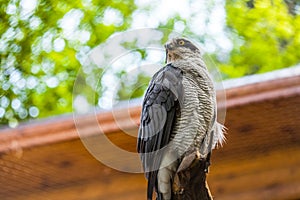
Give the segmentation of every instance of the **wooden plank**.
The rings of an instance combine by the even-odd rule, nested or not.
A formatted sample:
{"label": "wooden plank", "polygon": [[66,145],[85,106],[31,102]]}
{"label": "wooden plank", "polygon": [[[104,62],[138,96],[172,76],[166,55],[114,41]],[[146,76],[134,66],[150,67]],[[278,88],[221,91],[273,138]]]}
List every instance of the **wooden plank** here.
{"label": "wooden plank", "polygon": [[[43,147],[43,149],[33,149],[25,154],[20,160],[12,155],[6,155],[1,159],[2,172],[8,172],[5,184],[1,185],[1,199],[36,199],[53,195],[53,199],[59,199],[54,197],[59,193],[61,197],[71,197],[69,199],[81,199],[77,195],[79,191],[87,199],[104,199],[105,195],[118,193],[116,198],[127,194],[130,200],[130,193],[127,191],[134,191],[136,196],[138,192],[141,198],[145,193],[145,182],[143,176],[117,172],[102,165],[90,156],[83,148],[80,143],[73,141],[72,143]],[[248,159],[246,154],[243,158],[239,158],[230,162],[222,161],[217,152],[214,154],[213,163],[208,179],[213,193],[216,197],[229,198],[236,195],[239,196],[252,194],[248,199],[253,198],[259,189],[267,193],[260,198],[256,196],[256,199],[264,199],[271,196],[266,191],[273,191],[275,187],[277,192],[281,194],[282,198],[294,195],[298,191],[298,196],[300,189],[296,190],[300,182],[300,171],[297,169],[300,164],[300,148],[291,148],[278,151],[254,158]],[[15,189],[10,194],[5,186]],[[32,155],[36,161],[33,163]],[[296,189],[290,186],[295,185]],[[280,199],[279,194],[275,195]],[[75,150],[70,151],[70,147]],[[291,157],[285,155],[295,155]],[[286,187],[291,188],[287,191]],[[280,193],[281,190],[286,192]]]}
{"label": "wooden plank", "polygon": [[[88,153],[79,140],[71,141],[33,148],[24,151],[22,157],[17,157],[11,153],[1,156],[0,171],[1,176],[0,183],[1,188],[0,193],[0,199],[45,199],[42,197],[54,197],[52,199],[60,199],[56,196],[59,192],[62,200],[66,197],[71,197],[69,199],[98,199],[105,196],[109,193],[113,196],[124,195],[130,199],[130,193],[127,191],[138,191],[139,195],[145,195],[145,180],[142,174],[137,175],[119,172],[110,168],[105,166],[95,159]],[[81,194],[82,190],[86,192]]]}
{"label": "wooden plank", "polygon": [[[261,156],[253,157],[248,159],[246,155],[230,162],[219,162],[212,165],[208,180],[212,193],[217,197],[224,199],[289,199],[295,197],[295,196],[300,197],[300,172],[299,168],[300,162],[300,147],[298,148],[290,148],[283,150],[275,151]],[[286,155],[294,155],[291,157]]]}
{"label": "wooden plank", "polygon": [[[5,171],[9,173],[5,179],[5,184],[1,188],[0,199],[100,199],[104,199],[109,195],[111,199],[129,199],[135,196],[139,199],[144,198],[146,184],[143,175],[137,175],[118,172],[104,166],[93,158],[86,152],[78,141],[74,141],[69,143],[64,143],[32,150],[25,153],[21,160],[13,155],[7,155],[2,158],[2,171],[4,166],[12,171]],[[270,153],[263,156],[258,156],[255,158],[247,159],[247,154],[243,154],[244,158],[239,158],[230,162],[222,161],[218,154],[221,150],[214,153],[213,162],[208,179],[212,192],[215,196],[223,199],[241,197],[244,199],[249,195],[248,199],[255,197],[255,199],[270,199],[270,192],[276,189],[277,192],[275,197],[281,198],[292,197],[300,192],[297,188],[300,183],[300,176],[298,168],[300,164],[300,148],[293,148]],[[256,197],[258,191],[264,192],[264,196]],[[296,155],[291,158],[285,155]]]}

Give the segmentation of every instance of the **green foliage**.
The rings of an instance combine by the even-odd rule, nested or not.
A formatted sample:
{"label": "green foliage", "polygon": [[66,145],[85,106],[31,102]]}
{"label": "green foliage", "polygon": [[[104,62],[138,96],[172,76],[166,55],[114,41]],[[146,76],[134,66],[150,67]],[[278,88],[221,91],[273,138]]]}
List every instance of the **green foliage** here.
{"label": "green foliage", "polygon": [[[95,47],[102,43],[114,33],[131,29],[133,17],[138,18],[139,14],[146,16],[142,21],[156,24],[153,28],[162,28],[166,30],[159,42],[161,46],[168,40],[170,32],[174,30],[199,42],[210,55],[213,61],[217,63],[224,78],[240,77],[245,75],[264,72],[297,64],[300,60],[300,52],[298,48],[300,44],[300,0],[255,0],[243,1],[229,0],[225,2],[226,15],[226,25],[222,26],[215,17],[220,17],[219,12],[223,4],[223,0],[196,1],[188,1],[189,9],[183,18],[179,11],[161,19],[151,13],[163,2],[155,1],[139,8],[134,4],[143,5],[141,1],[127,0],[123,1],[83,0],[64,1],[50,0],[12,0],[8,1],[0,0],[0,124],[7,124],[14,128],[20,121],[38,117],[46,117],[73,111],[72,102],[72,95],[79,96],[78,105],[83,103],[82,96],[89,106],[100,105],[105,95],[114,92],[116,102],[119,100],[130,99],[142,96],[150,79],[149,74],[139,69],[131,71],[125,68],[132,62],[138,66],[144,61],[153,61],[148,49],[135,49],[138,40],[124,41],[122,45],[126,49],[134,49],[137,55],[129,60],[120,68],[98,66],[94,63],[85,60],[87,54]],[[110,88],[110,84],[116,84],[117,90]],[[211,21],[217,22],[217,26],[212,26]],[[118,83],[114,82],[117,78]],[[74,86],[76,80],[76,89]]]}
{"label": "green foliage", "polygon": [[[132,12],[136,9],[132,0],[123,1],[81,0],[64,1],[50,0],[30,1],[22,0],[16,0],[6,1],[2,0],[0,4],[0,56],[1,60],[0,65],[0,124],[8,124],[12,127],[16,126],[19,120],[55,115],[72,111],[72,94],[74,81],[83,61],[81,58],[91,49],[109,37],[112,33],[126,29],[130,26]],[[106,24],[103,19],[108,11],[116,13],[122,18],[116,23]],[[66,23],[71,23],[71,29],[66,29]],[[91,101],[92,104],[96,102]]]}
{"label": "green foliage", "polygon": [[300,45],[300,17],[299,12],[291,12],[297,7],[297,1],[293,1],[294,8],[289,7],[284,1],[280,0],[238,1],[231,0],[226,1],[227,21],[228,28],[232,35],[232,40],[234,44],[234,48],[231,52],[229,62],[221,65],[221,69],[227,78],[238,77],[251,74],[267,72],[272,70],[292,66],[300,62],[300,52],[298,49]]}
{"label": "green foliage", "polygon": [[150,77],[148,76],[143,75],[143,73],[138,73],[134,81],[130,84],[130,79],[129,81],[127,76],[125,76],[125,73],[127,72],[122,71],[119,76],[120,78],[120,88],[118,91],[118,96],[119,100],[132,99],[137,98],[142,96],[147,88],[148,84],[150,80]]}

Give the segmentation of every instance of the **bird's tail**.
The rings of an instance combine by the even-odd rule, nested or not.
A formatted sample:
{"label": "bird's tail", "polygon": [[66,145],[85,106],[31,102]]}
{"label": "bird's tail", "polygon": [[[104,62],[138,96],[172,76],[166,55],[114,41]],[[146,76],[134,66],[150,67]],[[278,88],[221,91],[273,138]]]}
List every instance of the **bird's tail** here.
{"label": "bird's tail", "polygon": [[148,180],[147,193],[147,200],[152,200],[153,192],[153,187],[151,186],[151,182],[152,181]]}
{"label": "bird's tail", "polygon": [[154,188],[157,188],[157,175],[158,171],[156,169],[155,171],[149,172],[148,172],[147,176],[148,174],[148,178],[147,193],[147,200],[152,200]]}

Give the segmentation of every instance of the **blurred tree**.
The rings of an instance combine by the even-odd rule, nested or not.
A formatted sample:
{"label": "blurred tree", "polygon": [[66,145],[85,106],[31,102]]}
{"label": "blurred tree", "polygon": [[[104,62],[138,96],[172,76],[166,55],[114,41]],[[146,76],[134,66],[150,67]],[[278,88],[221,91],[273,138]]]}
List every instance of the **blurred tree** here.
{"label": "blurred tree", "polygon": [[[131,22],[131,15],[136,8],[133,0],[119,1],[85,0],[62,1],[52,0],[15,0],[7,1],[1,0],[0,5],[0,95],[0,124],[8,124],[12,127],[16,126],[19,120],[31,118],[49,116],[73,111],[72,110],[72,93],[74,81],[77,73],[82,63],[84,56],[94,47],[106,39],[114,32],[124,30],[128,28]],[[93,87],[94,82],[90,82],[90,87]]]}
{"label": "blurred tree", "polygon": [[149,76],[147,76],[142,73],[137,74],[136,80],[131,84],[127,84],[131,82],[128,79],[128,77],[124,71],[121,71],[121,73],[119,73],[120,85],[120,90],[119,88],[117,92],[118,98],[119,100],[132,99],[142,96],[147,88],[149,82],[151,77]]}
{"label": "blurred tree", "polygon": [[225,78],[238,77],[251,74],[267,72],[272,70],[291,66],[300,62],[300,52],[298,49],[300,45],[300,1],[296,0],[258,0],[240,1],[230,0],[226,1],[227,23],[234,47],[230,54],[228,62],[224,64],[221,64],[221,71],[225,74]]}
{"label": "blurred tree", "polygon": [[[150,78],[150,74],[138,71],[131,72],[125,69],[137,60],[144,60],[152,62],[162,62],[163,58],[146,50],[136,50],[138,55],[121,61],[122,67],[100,66],[92,62],[86,62],[86,55],[93,49],[115,33],[137,27],[163,28],[168,30],[159,43],[163,44],[168,38],[170,31],[176,31],[199,42],[203,48],[219,66],[224,78],[240,77],[245,75],[264,72],[293,65],[300,62],[300,53],[298,49],[300,41],[300,0],[252,0],[242,1],[230,0],[226,1],[218,0],[178,2],[174,7],[167,5],[167,2],[156,0],[146,2],[138,0],[115,1],[87,0],[59,1],[55,0],[12,0],[8,1],[0,0],[0,124],[8,124],[12,127],[16,127],[19,121],[33,118],[50,116],[73,111],[72,100],[72,94],[76,97],[73,103],[79,110],[85,110],[89,106],[99,105],[105,108],[107,99],[112,97],[118,100],[130,99],[142,96]],[[124,45],[134,50],[135,41],[129,42],[124,41]],[[117,90],[109,88],[112,84],[117,86]],[[113,45],[110,51],[118,51]],[[170,10],[165,9],[170,6]]]}

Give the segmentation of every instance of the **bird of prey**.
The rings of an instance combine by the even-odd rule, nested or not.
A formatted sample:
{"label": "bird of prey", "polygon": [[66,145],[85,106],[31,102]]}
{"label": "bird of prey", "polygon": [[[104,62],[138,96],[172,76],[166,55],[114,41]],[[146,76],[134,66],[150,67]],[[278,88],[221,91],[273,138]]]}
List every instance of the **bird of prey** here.
{"label": "bird of prey", "polygon": [[219,142],[221,145],[224,139],[223,126],[217,122],[216,94],[212,79],[202,58],[199,48],[186,38],[174,38],[165,44],[166,56],[166,65],[154,74],[150,82],[143,101],[140,125],[138,134],[137,149],[140,155],[145,175],[148,181],[147,200],[152,199],[155,190],[157,200],[170,200],[172,195],[172,181],[177,170],[189,167],[195,156],[199,158],[208,158],[212,150]]}

